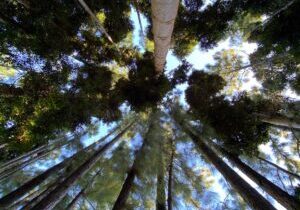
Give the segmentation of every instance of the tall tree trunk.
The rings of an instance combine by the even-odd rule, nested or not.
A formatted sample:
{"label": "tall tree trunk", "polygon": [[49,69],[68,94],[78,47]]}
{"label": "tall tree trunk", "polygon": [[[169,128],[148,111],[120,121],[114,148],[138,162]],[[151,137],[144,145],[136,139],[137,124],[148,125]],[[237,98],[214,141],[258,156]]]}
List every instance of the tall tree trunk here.
{"label": "tall tree trunk", "polygon": [[74,210],[76,205],[76,204],[80,198],[84,195],[89,187],[93,185],[94,182],[96,177],[101,173],[101,170],[98,170],[97,172],[88,183],[85,187],[80,190],[80,191],[68,205],[66,208],[68,210]]}
{"label": "tall tree trunk", "polygon": [[139,167],[141,159],[145,152],[146,151],[144,151],[148,142],[147,141],[149,131],[154,127],[154,123],[152,120],[149,126],[148,131],[141,147],[138,151],[136,155],[133,163],[130,169],[127,174],[127,176],[123,184],[120,192],[116,200],[112,209],[113,210],[121,210],[125,208],[125,205],[129,195],[130,191],[132,188],[134,181],[135,178],[139,172]]}
{"label": "tall tree trunk", "polygon": [[[134,182],[134,180],[138,172],[137,170],[138,170],[137,166],[136,161],[135,161],[130,170],[127,174],[127,176],[124,182],[121,190],[116,201],[113,206],[112,210],[119,210],[124,209],[126,202],[128,198],[129,194]],[[136,158],[135,160],[137,160]]]}
{"label": "tall tree trunk", "polygon": [[161,149],[158,155],[159,155],[158,159],[159,158],[157,166],[157,181],[156,200],[156,209],[159,210],[166,210],[166,203],[165,184],[165,166],[163,158],[163,150]]}
{"label": "tall tree trunk", "polygon": [[76,206],[77,203],[82,196],[83,196],[84,192],[82,189],[74,198],[68,205],[66,208],[68,210],[74,210]]}
{"label": "tall tree trunk", "polygon": [[[45,152],[46,150],[51,151],[49,150],[53,151],[53,150],[66,144],[72,143],[73,141],[68,140],[70,139],[64,139],[63,142],[60,138],[49,142],[47,144],[39,146],[39,147],[26,153],[19,156],[4,163],[0,166],[0,173],[8,168],[11,168],[16,165],[20,164],[25,160],[27,160],[34,157],[41,153]],[[52,147],[54,148],[51,148]]]}
{"label": "tall tree trunk", "polygon": [[14,173],[21,170],[32,163],[43,158],[48,155],[54,150],[58,148],[67,144],[69,144],[73,141],[70,141],[66,140],[61,142],[54,140],[56,141],[50,144],[44,145],[38,148],[18,157],[5,163],[1,166],[0,173],[0,181],[4,180],[5,179]]}
{"label": "tall tree trunk", "polygon": [[30,210],[39,202],[43,199],[53,190],[63,181],[65,177],[60,176],[58,180],[53,183],[52,183],[45,188],[47,189],[45,189],[37,196],[32,199],[24,206],[23,206],[21,210]]}
{"label": "tall tree trunk", "polygon": [[189,127],[185,125],[182,120],[176,120],[177,124],[182,128],[184,132],[188,134],[198,148],[202,155],[216,167],[217,169],[230,184],[233,188],[235,190],[239,193],[248,204],[252,208],[256,210],[275,210],[275,208],[260,194],[253,188],[244,180],[232,169],[207,145],[203,139],[193,133]]}
{"label": "tall tree trunk", "polygon": [[31,209],[34,210],[42,210],[51,209],[55,207],[57,203],[61,201],[64,197],[68,191],[75,183],[78,179],[86,174],[97,162],[102,156],[102,154],[106,151],[118,140],[122,137],[124,133],[128,131],[128,130],[134,123],[133,121],[109,142],[104,145],[94,152],[90,158],[83,163],[69,176],[52,191],[48,194],[46,198],[43,199]]}
{"label": "tall tree trunk", "polygon": [[263,158],[259,156],[257,156],[258,159],[265,162],[266,163],[274,167],[283,172],[296,178],[299,180],[300,180],[300,176],[299,175],[289,171],[270,161],[265,159],[266,158]]}
{"label": "tall tree trunk", "polygon": [[260,187],[269,194],[282,205],[286,208],[290,210],[296,210],[299,206],[300,208],[300,202],[296,200],[296,198],[290,195],[279,187],[274,184],[263,176],[261,175],[246,164],[240,160],[237,156],[227,151],[216,144],[214,144],[214,147],[219,151],[233,164],[240,170],[248,177],[252,180]]}
{"label": "tall tree trunk", "polygon": [[134,0],[134,6],[135,6],[138,18],[139,26],[140,26],[140,30],[142,34],[142,35],[144,39],[144,36],[142,24],[141,18],[140,11],[138,3],[138,0]]}
{"label": "tall tree trunk", "polygon": [[27,182],[15,190],[6,195],[0,199],[0,207],[5,208],[9,206],[14,202],[18,200],[23,196],[43,182],[48,178],[58,173],[70,163],[74,160],[77,159],[81,158],[82,155],[91,151],[92,149],[109,136],[113,134],[118,128],[118,127],[108,134],[94,143],[83,149],[78,152],[72,156],[66,159],[60,163],[50,168],[44,172]]}
{"label": "tall tree trunk", "polygon": [[168,197],[167,202],[168,206],[168,210],[172,210],[172,202],[173,198],[172,194],[173,178],[173,165],[175,149],[174,150],[173,140],[171,140],[171,148],[172,146],[171,150],[170,161],[168,171]]}
{"label": "tall tree trunk", "polygon": [[13,174],[17,172],[22,170],[23,169],[27,166],[42,158],[47,156],[49,154],[47,151],[46,153],[42,153],[35,157],[27,161],[26,161],[20,165],[18,165],[10,169],[5,171],[0,174],[0,181],[2,181],[6,179],[7,178],[8,178]]}
{"label": "tall tree trunk", "polygon": [[161,74],[165,66],[166,58],[169,48],[171,42],[171,38],[178,9],[179,0],[152,0],[151,3],[152,18],[153,26],[152,30],[154,37],[154,42],[155,46],[154,53],[154,57],[155,69],[158,74]]}
{"label": "tall tree trunk", "polygon": [[300,131],[300,121],[298,120],[293,119],[283,116],[270,116],[265,114],[257,113],[256,115],[258,116],[261,121],[269,124],[276,127],[286,127],[284,128],[294,129]]}

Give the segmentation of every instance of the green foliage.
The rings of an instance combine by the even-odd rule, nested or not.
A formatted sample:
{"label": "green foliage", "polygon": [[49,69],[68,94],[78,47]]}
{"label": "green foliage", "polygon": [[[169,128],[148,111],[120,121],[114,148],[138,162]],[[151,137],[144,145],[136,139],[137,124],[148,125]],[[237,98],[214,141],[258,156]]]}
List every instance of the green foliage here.
{"label": "green foliage", "polygon": [[144,55],[143,59],[137,59],[136,66],[132,66],[129,71],[128,75],[128,79],[120,79],[116,86],[121,91],[120,95],[124,97],[125,100],[127,100],[134,110],[138,111],[150,107],[155,107],[161,101],[163,97],[170,89],[170,83],[165,75],[158,75],[156,74],[153,62],[153,57],[152,53],[146,52]]}
{"label": "green foliage", "polygon": [[253,114],[255,111],[255,105],[249,98],[244,95],[242,95],[235,97],[230,101],[226,100],[223,96],[217,93],[224,87],[224,81],[220,76],[208,74],[200,71],[196,71],[189,77],[189,85],[190,85],[186,91],[186,98],[191,108],[191,112],[195,117],[212,126],[215,130],[220,139],[226,148],[237,154],[245,153],[250,154],[256,151],[258,145],[268,140],[267,126],[261,122]]}

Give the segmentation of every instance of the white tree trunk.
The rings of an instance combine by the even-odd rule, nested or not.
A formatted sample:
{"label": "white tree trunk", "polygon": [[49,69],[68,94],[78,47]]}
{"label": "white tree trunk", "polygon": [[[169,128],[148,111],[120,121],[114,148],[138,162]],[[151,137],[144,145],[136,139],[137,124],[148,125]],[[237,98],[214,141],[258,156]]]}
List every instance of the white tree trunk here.
{"label": "white tree trunk", "polygon": [[153,25],[152,31],[154,35],[154,41],[155,45],[154,56],[155,69],[158,74],[162,73],[164,68],[168,51],[170,44],[175,21],[177,15],[179,0],[151,0],[152,19]]}

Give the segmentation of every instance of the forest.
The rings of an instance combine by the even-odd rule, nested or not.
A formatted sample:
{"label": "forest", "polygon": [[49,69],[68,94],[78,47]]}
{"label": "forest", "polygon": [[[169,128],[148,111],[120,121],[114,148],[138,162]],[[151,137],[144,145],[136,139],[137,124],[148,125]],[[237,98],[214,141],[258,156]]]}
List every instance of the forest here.
{"label": "forest", "polygon": [[300,0],[72,0],[0,0],[0,210],[161,210],[300,210]]}

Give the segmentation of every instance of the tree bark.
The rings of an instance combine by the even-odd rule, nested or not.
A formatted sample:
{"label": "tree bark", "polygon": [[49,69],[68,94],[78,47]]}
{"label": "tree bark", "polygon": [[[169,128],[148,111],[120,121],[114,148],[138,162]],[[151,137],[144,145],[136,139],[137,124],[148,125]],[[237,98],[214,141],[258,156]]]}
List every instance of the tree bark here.
{"label": "tree bark", "polygon": [[[12,167],[16,167],[16,165],[20,165],[24,164],[34,158],[36,160],[41,159],[41,156],[46,153],[49,153],[54,150],[65,145],[67,145],[74,142],[73,140],[65,139],[56,139],[54,140],[49,142],[45,145],[43,145],[39,147],[20,156],[8,161],[2,165],[1,164],[0,173],[1,174],[7,169],[12,169]],[[37,156],[40,156],[40,158],[37,158]],[[80,138],[76,139],[79,140],[80,140]],[[23,166],[18,166],[21,167]]]}
{"label": "tree bark", "polygon": [[66,208],[68,210],[74,210],[76,205],[76,204],[81,197],[85,194],[88,188],[92,185],[93,185],[94,182],[96,177],[101,173],[101,170],[99,170],[92,178],[84,188],[80,190],[80,191],[68,205]]}
{"label": "tree bark", "polygon": [[124,209],[126,202],[128,198],[129,194],[134,182],[134,180],[138,172],[136,171],[138,170],[137,168],[136,161],[135,161],[127,175],[126,179],[123,184],[122,188],[114,205],[112,209],[113,210],[119,210]]}
{"label": "tree bark", "polygon": [[125,205],[128,198],[129,194],[134,182],[135,177],[136,177],[139,172],[139,168],[140,160],[144,154],[144,151],[147,144],[147,136],[149,132],[153,127],[154,126],[153,121],[152,121],[149,126],[148,131],[141,147],[138,151],[135,157],[135,159],[132,165],[122,186],[122,188],[116,200],[112,209],[113,210],[121,210],[125,208]]}
{"label": "tree bark", "polygon": [[39,202],[43,199],[64,180],[65,177],[58,177],[60,178],[59,180],[54,182],[55,183],[52,183],[43,191],[37,196],[35,197],[31,200],[23,207],[22,208],[21,210],[30,210]]}
{"label": "tree bark", "polygon": [[59,172],[75,159],[79,158],[84,154],[92,150],[97,144],[111,135],[119,128],[117,127],[111,132],[96,142],[81,150],[77,153],[70,157],[65,159],[65,160],[58,164],[50,168],[41,174],[32,179],[21,186],[15,190],[6,195],[0,199],[0,207],[5,208],[9,206],[14,202],[18,200],[27,193],[31,190],[38,186],[39,184],[43,183],[46,179]]}
{"label": "tree bark", "polygon": [[270,116],[265,114],[257,113],[256,115],[258,116],[261,121],[269,124],[276,127],[282,127],[292,129],[290,128],[300,131],[300,121],[298,120],[293,119],[283,116]]}
{"label": "tree bark", "polygon": [[26,161],[20,165],[18,165],[8,170],[1,173],[0,174],[0,181],[2,181],[9,177],[13,174],[23,169],[27,166],[44,157],[48,155],[49,153],[47,152],[45,153],[41,153],[39,154],[35,157]]}
{"label": "tree bark", "polygon": [[123,135],[134,123],[133,121],[109,142],[104,145],[94,152],[90,158],[83,163],[69,176],[52,191],[43,199],[31,209],[34,210],[42,210],[51,209],[55,207],[57,203],[61,201],[64,197],[68,191],[75,183],[78,179],[86,174],[97,162],[102,156],[102,154],[106,151],[116,142],[120,139]]}
{"label": "tree bark", "polygon": [[168,198],[167,200],[168,210],[172,210],[172,202],[173,198],[172,194],[173,178],[173,165],[174,157],[174,153],[173,140],[171,143],[172,148],[171,149],[171,153],[169,166],[168,173]]}
{"label": "tree bark", "polygon": [[165,185],[165,172],[163,156],[163,152],[161,149],[159,153],[159,158],[157,166],[157,182],[156,199],[156,209],[159,210],[166,210],[166,202]]}
{"label": "tree bark", "polygon": [[152,30],[154,37],[154,42],[155,46],[154,53],[154,57],[155,69],[158,74],[161,74],[164,68],[166,62],[166,58],[169,48],[171,42],[171,38],[178,9],[179,0],[152,0],[151,3],[152,18],[153,26]]}
{"label": "tree bark", "polygon": [[300,208],[300,202],[296,200],[296,198],[290,195],[286,192],[263,176],[261,175],[246,164],[239,159],[236,155],[232,154],[219,146],[215,144],[214,143],[214,147],[219,151],[233,164],[240,170],[248,177],[252,180],[260,187],[269,194],[282,205],[289,210],[296,210],[299,206]]}
{"label": "tree bark", "polygon": [[299,180],[300,180],[300,176],[299,175],[289,171],[270,161],[265,159],[266,158],[263,158],[259,156],[257,158],[261,160],[262,161],[263,161],[272,166],[283,172],[296,178]]}
{"label": "tree bark", "polygon": [[235,190],[239,193],[248,204],[252,208],[256,210],[275,210],[275,208],[260,194],[253,188],[244,180],[232,169],[207,145],[203,139],[196,135],[181,121],[175,119],[175,120],[182,130],[188,134],[198,148],[202,155],[216,167],[217,169],[230,184],[233,188]]}

